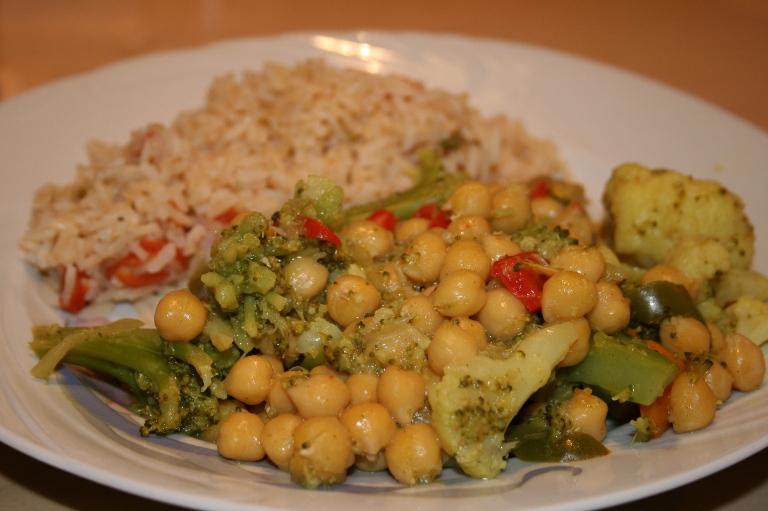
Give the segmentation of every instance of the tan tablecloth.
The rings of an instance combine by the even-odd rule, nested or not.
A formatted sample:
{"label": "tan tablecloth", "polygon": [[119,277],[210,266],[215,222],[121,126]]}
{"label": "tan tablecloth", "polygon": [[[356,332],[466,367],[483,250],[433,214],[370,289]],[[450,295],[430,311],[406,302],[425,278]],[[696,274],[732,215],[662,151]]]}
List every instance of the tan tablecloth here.
{"label": "tan tablecloth", "polygon": [[[768,2],[762,0],[530,1],[506,0],[391,0],[382,3],[363,0],[132,0],[0,0],[0,98],[6,98],[38,85],[114,61],[152,51],[192,46],[234,37],[266,35],[289,31],[370,29],[448,32],[535,44],[599,60],[650,77],[703,98],[768,131]],[[0,509],[36,511],[73,510],[135,510],[174,509],[96,485],[43,464],[0,444]],[[764,451],[729,469],[679,489],[617,508],[623,510],[768,510],[768,451]]]}

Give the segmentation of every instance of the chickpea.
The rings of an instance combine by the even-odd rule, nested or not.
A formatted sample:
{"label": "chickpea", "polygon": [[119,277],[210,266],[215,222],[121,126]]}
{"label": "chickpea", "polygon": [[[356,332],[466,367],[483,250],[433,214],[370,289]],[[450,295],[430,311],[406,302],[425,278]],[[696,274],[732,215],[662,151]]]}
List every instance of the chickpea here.
{"label": "chickpea", "polygon": [[518,183],[514,183],[493,193],[491,201],[491,205],[492,209],[490,217],[490,226],[492,230],[510,233],[516,232],[526,226],[532,219],[532,213],[529,193],[525,185]]}
{"label": "chickpea", "polygon": [[733,377],[731,374],[721,362],[713,361],[712,365],[705,370],[703,374],[705,380],[719,402],[725,402],[730,397],[733,387]]}
{"label": "chickpea", "polygon": [[727,369],[733,377],[733,387],[738,390],[747,392],[754,390],[759,387],[763,380],[766,369],[765,358],[761,349],[749,339],[743,335],[736,333],[728,333],[724,339],[724,347],[719,350],[718,355],[725,364]]}
{"label": "chickpea", "polygon": [[262,403],[266,398],[271,388],[274,374],[272,364],[263,357],[256,355],[251,355],[239,359],[230,369],[223,382],[224,388],[228,395],[248,405],[256,405]]}
{"label": "chickpea", "polygon": [[423,289],[420,294],[427,297],[431,299],[433,293],[437,286],[437,284],[434,284],[430,286]]}
{"label": "chickpea", "polygon": [[158,302],[154,315],[154,322],[159,334],[167,341],[174,341],[187,342],[192,340],[202,332],[206,322],[208,311],[201,301],[187,289],[179,289],[168,293]]}
{"label": "chickpea", "polygon": [[453,320],[455,322],[463,329],[467,332],[477,345],[478,351],[482,350],[488,346],[488,340],[485,327],[479,321],[465,317],[460,317]]}
{"label": "chickpea", "polygon": [[272,384],[266,397],[267,409],[269,413],[280,414],[296,412],[296,407],[288,394],[286,388],[290,383],[290,379],[283,375],[278,375],[272,380]]}
{"label": "chickpea", "polygon": [[573,271],[561,270],[552,275],[543,285],[542,296],[542,314],[546,322],[554,322],[579,318],[589,312],[597,304],[598,294],[595,284],[582,275]]}
{"label": "chickpea", "polygon": [[380,452],[390,443],[397,428],[395,422],[390,415],[388,410],[382,405],[378,403],[361,403],[347,408],[340,416],[340,422],[351,435],[353,452],[357,455],[362,455],[374,460]]}
{"label": "chickpea", "polygon": [[393,233],[388,230],[378,223],[365,220],[353,222],[345,229],[342,234],[350,246],[351,252],[362,254],[373,260],[376,260],[388,254],[392,248],[394,241]]}
{"label": "chickpea", "polygon": [[355,459],[349,434],[337,417],[324,416],[310,418],[297,425],[294,431],[294,453],[290,461],[289,468],[291,479],[295,482],[309,488],[338,484],[345,482],[347,469],[353,464]]}
{"label": "chickpea", "polygon": [[356,469],[366,472],[381,472],[387,469],[386,461],[384,452],[381,451],[372,459],[366,456],[360,455],[356,455],[354,465]]}
{"label": "chickpea", "polygon": [[427,355],[430,367],[437,374],[442,376],[444,373],[444,368],[451,363],[465,361],[477,355],[478,351],[477,343],[470,333],[459,325],[452,322],[448,322],[440,326],[435,333],[430,344],[427,348]]}
{"label": "chickpea", "polygon": [[411,218],[398,222],[394,232],[395,238],[398,243],[406,243],[410,242],[419,235],[425,232],[429,229],[430,221],[425,218]]}
{"label": "chickpea", "polygon": [[366,332],[369,326],[373,320],[373,315],[369,315],[363,319],[355,320],[346,327],[343,331],[343,336],[352,336],[358,333]]}
{"label": "chickpea", "polygon": [[444,233],[448,236],[449,242],[457,240],[480,240],[485,235],[491,233],[491,228],[488,221],[485,217],[477,215],[464,215],[453,219]]}
{"label": "chickpea", "polygon": [[342,380],[343,382],[348,376],[348,374],[337,370],[332,366],[328,364],[323,364],[313,367],[309,372],[310,375],[328,375],[333,376]]}
{"label": "chickpea", "polygon": [[267,355],[263,353],[260,356],[269,362],[272,367],[274,375],[282,374],[285,370],[284,371],[283,361],[281,357],[274,355]]}
{"label": "chickpea", "polygon": [[630,320],[630,304],[628,299],[624,295],[618,285],[612,282],[599,281],[595,284],[598,296],[596,305],[585,315],[593,331],[601,330],[609,335],[620,331],[628,325]]}
{"label": "chickpea", "polygon": [[712,353],[716,353],[720,351],[725,345],[723,332],[712,322],[708,321],[706,325],[710,333],[710,349]]}
{"label": "chickpea", "polygon": [[710,333],[706,326],[702,323],[694,318],[681,316],[673,316],[662,321],[659,331],[660,342],[662,346],[671,352],[679,359],[685,361],[687,353],[698,355],[707,351],[710,349]]}
{"label": "chickpea", "polygon": [[534,219],[541,219],[545,218],[556,219],[564,212],[565,208],[563,204],[553,197],[548,196],[534,199],[531,200],[531,208]]}
{"label": "chickpea", "polygon": [[405,284],[405,280],[397,266],[393,264],[385,264],[376,267],[375,272],[371,278],[379,291],[383,293],[394,293],[402,289]]}
{"label": "chickpea", "polygon": [[377,389],[378,400],[390,413],[397,423],[403,425],[411,423],[414,413],[422,408],[426,401],[426,386],[423,378],[417,371],[406,370],[390,365],[385,370],[379,378]]}
{"label": "chickpea", "polygon": [[584,210],[580,202],[573,202],[566,207],[559,217],[557,224],[562,228],[568,230],[570,238],[576,239],[580,245],[590,245],[594,243],[595,229],[591,220]]}
{"label": "chickpea", "polygon": [[444,318],[434,307],[431,300],[426,295],[416,295],[404,301],[401,307],[400,314],[404,317],[411,317],[410,324],[417,330],[423,334],[431,337],[442,322]]}
{"label": "chickpea", "polygon": [[654,281],[666,281],[684,286],[690,295],[695,299],[699,291],[699,285],[695,280],[684,273],[680,270],[672,266],[663,264],[659,264],[649,269],[643,276],[641,280],[641,284],[647,284]]}
{"label": "chickpea", "polygon": [[488,335],[500,339],[510,338],[522,332],[529,318],[528,310],[523,303],[504,287],[498,287],[487,291],[485,304],[478,312],[475,317],[483,326]]}
{"label": "chickpea", "polygon": [[578,318],[569,322],[573,325],[578,333],[578,337],[571,345],[568,352],[565,357],[558,365],[558,367],[570,367],[576,365],[586,358],[589,351],[589,346],[592,330],[589,323],[586,318]]}
{"label": "chickpea", "polygon": [[216,444],[218,437],[220,428],[222,423],[229,415],[246,410],[246,405],[234,399],[219,399],[218,404],[219,422],[209,427],[197,435],[197,438],[206,442]]}
{"label": "chickpea", "polygon": [[308,300],[313,298],[319,294],[324,290],[328,280],[329,272],[327,268],[312,257],[306,256],[295,258],[283,267],[283,273],[288,283],[298,296]]}
{"label": "chickpea", "polygon": [[338,277],[328,288],[326,298],[328,312],[334,321],[345,327],[354,321],[374,312],[379,308],[382,300],[380,292],[369,282],[365,279],[356,275],[348,274]]}
{"label": "chickpea", "polygon": [[471,316],[478,312],[485,305],[486,299],[485,281],[475,271],[461,269],[448,274],[437,286],[432,296],[433,303],[436,310],[443,315],[451,317]]}
{"label": "chickpea", "polygon": [[372,373],[357,373],[349,375],[345,382],[350,392],[350,405],[354,406],[357,404],[371,402],[377,402],[378,398],[377,396],[378,376]]}
{"label": "chickpea", "polygon": [[468,215],[477,215],[488,218],[491,210],[491,194],[487,186],[483,183],[478,181],[470,180],[462,183],[454,189],[448,199],[447,204],[452,213],[457,216]]}
{"label": "chickpea", "polygon": [[226,458],[239,461],[257,461],[262,459],[265,454],[260,438],[265,425],[259,416],[245,411],[241,411],[230,415],[220,423],[219,434],[217,441],[217,449],[220,455]]}
{"label": "chickpea", "polygon": [[439,277],[445,256],[446,250],[446,244],[440,234],[434,231],[427,231],[416,236],[407,248],[404,255],[405,264],[402,271],[411,281],[419,285],[427,285],[436,281]]}
{"label": "chickpea", "polygon": [[577,245],[566,245],[551,258],[551,265],[556,268],[566,270],[574,271],[583,275],[593,282],[597,282],[603,275],[606,269],[606,262],[602,253],[595,247],[585,247]]}
{"label": "chickpea", "polygon": [[694,431],[707,427],[714,418],[717,406],[717,399],[703,377],[692,372],[687,371],[679,374],[673,381],[670,390],[670,420],[673,424],[673,430],[677,433],[682,433]]}
{"label": "chickpea", "polygon": [[389,446],[385,449],[385,456],[388,468],[396,480],[404,484],[413,485],[432,481],[438,477],[442,470],[442,449],[436,433],[430,425],[422,423],[408,425],[398,430]]}
{"label": "chickpea", "polygon": [[481,244],[484,250],[493,263],[504,257],[519,254],[522,250],[519,245],[504,234],[488,233],[481,238]]}
{"label": "chickpea", "polygon": [[309,374],[305,369],[299,368],[294,368],[276,376],[272,381],[272,385],[269,389],[269,394],[267,394],[267,412],[272,413],[280,414],[283,413],[296,413],[296,406],[289,395],[287,390],[298,381],[309,378]]}
{"label": "chickpea", "polygon": [[591,389],[575,389],[572,397],[564,403],[563,412],[563,416],[570,425],[569,430],[573,432],[579,432],[587,434],[601,442],[607,435],[607,428],[606,419],[608,411],[608,406],[604,401],[593,395]]}
{"label": "chickpea", "polygon": [[292,386],[288,388],[287,392],[297,409],[299,414],[305,419],[322,416],[337,416],[348,405],[351,398],[350,392],[344,381],[332,375],[324,374],[311,374],[308,378],[298,381]]}
{"label": "chickpea", "polygon": [[285,471],[289,470],[290,461],[293,456],[295,450],[295,446],[293,434],[297,426],[301,423],[303,419],[297,415],[290,413],[283,413],[266,422],[261,435],[261,442],[266,455],[280,470]]}
{"label": "chickpea", "polygon": [[460,269],[467,269],[475,272],[482,277],[484,281],[487,281],[490,275],[491,267],[491,261],[479,242],[472,240],[459,240],[447,248],[447,249],[440,277],[442,280],[447,274]]}

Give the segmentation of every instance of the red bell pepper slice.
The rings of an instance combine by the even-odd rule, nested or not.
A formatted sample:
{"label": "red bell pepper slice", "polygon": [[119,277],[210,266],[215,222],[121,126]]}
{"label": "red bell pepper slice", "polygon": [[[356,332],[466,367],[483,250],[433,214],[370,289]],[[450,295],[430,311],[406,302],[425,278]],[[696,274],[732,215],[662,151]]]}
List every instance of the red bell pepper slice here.
{"label": "red bell pepper slice", "polygon": [[[171,275],[171,270],[167,268],[155,273],[142,272],[139,268],[145,264],[148,260],[142,260],[135,253],[132,252],[106,269],[106,276],[109,280],[115,277],[125,286],[134,288],[161,283],[167,280]],[[143,240],[139,242],[140,246],[150,255],[149,260],[153,257],[169,243],[167,241],[156,239],[151,240]],[[184,256],[178,248],[177,250],[175,260],[182,269],[187,269],[189,264],[188,260]]]}
{"label": "red bell pepper slice", "polygon": [[232,220],[240,213],[237,209],[233,208],[229,208],[217,216],[213,219],[222,224],[227,225],[231,224]]}
{"label": "red bell pepper slice", "polygon": [[429,228],[447,228],[450,224],[450,219],[446,212],[440,209],[439,205],[435,203],[429,203],[420,207],[413,216],[415,218],[424,218],[430,220]]}
{"label": "red bell pepper slice", "polygon": [[545,276],[528,267],[523,263],[547,264],[547,260],[535,251],[531,251],[501,258],[492,265],[491,276],[499,279],[510,292],[523,303],[530,312],[541,311],[541,300],[543,285],[546,280]]}
{"label": "red bell pepper slice", "polygon": [[531,199],[543,198],[547,196],[549,191],[546,181],[542,180],[536,182],[529,192],[529,195]]}
{"label": "red bell pepper slice", "polygon": [[366,220],[371,221],[377,223],[389,231],[393,231],[396,225],[398,220],[394,213],[390,210],[386,209],[378,209],[371,214]]}
{"label": "red bell pepper slice", "polygon": [[303,224],[304,235],[309,238],[322,240],[330,242],[340,247],[342,244],[341,239],[336,235],[332,229],[328,227],[320,221],[314,218],[308,217],[301,217],[300,220]]}
{"label": "red bell pepper slice", "polygon": [[66,268],[62,269],[60,280],[60,287],[61,293],[59,297],[59,304],[62,309],[73,314],[77,313],[85,306],[87,293],[90,288],[87,281],[87,274],[75,266],[74,280],[70,291],[65,295],[65,290],[69,290],[67,278],[73,278],[73,275],[68,273]]}

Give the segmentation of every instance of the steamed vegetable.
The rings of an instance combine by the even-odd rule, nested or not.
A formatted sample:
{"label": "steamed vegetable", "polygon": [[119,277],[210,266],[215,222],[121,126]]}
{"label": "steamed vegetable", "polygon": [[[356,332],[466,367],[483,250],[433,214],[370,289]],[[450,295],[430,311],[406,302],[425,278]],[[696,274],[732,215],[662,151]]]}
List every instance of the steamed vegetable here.
{"label": "steamed vegetable", "polygon": [[689,241],[715,240],[726,248],[733,268],[749,268],[754,254],[754,235],[753,228],[744,211],[744,205],[740,198],[717,182],[704,180],[697,180],[674,171],[662,169],[652,170],[637,164],[625,164],[615,170],[605,189],[603,200],[611,225],[610,233],[615,251],[621,256],[631,258],[646,267],[665,262],[669,253],[679,244]]}
{"label": "steamed vegetable", "polygon": [[433,387],[429,394],[429,401],[432,408],[432,420],[446,452],[455,457],[462,469],[471,476],[481,478],[493,478],[504,469],[506,456],[512,446],[504,443],[504,434],[509,424],[530,396],[549,380],[552,370],[564,357],[578,335],[571,324],[564,323],[545,328],[525,338],[501,360],[480,356],[471,359],[465,363],[450,366],[442,380]]}
{"label": "steamed vegetable", "polygon": [[659,325],[664,319],[675,316],[688,316],[704,322],[704,318],[688,292],[683,286],[667,281],[655,281],[644,285],[627,287],[624,291],[631,303],[632,319],[639,323],[647,325]]}
{"label": "steamed vegetable", "polygon": [[358,206],[348,208],[343,215],[343,222],[347,224],[367,218],[377,210],[384,209],[391,211],[400,220],[410,218],[421,208],[427,204],[434,203],[443,203],[457,184],[467,179],[467,175],[460,172],[448,173],[444,171],[438,153],[432,150],[425,150],[420,153],[420,163],[417,169],[418,175],[414,187],[381,200]]}
{"label": "steamed vegetable", "polygon": [[650,348],[642,341],[624,336],[613,337],[597,331],[593,336],[587,357],[578,365],[564,369],[558,373],[558,377],[565,381],[588,386],[608,400],[627,401],[646,405],[650,404],[660,396],[679,371],[678,365]]}
{"label": "steamed vegetable", "polygon": [[[761,319],[767,315],[759,297],[768,286],[745,270],[723,270],[722,243],[711,238],[677,243],[664,263],[647,268],[622,262],[608,245],[594,245],[596,231],[583,210],[581,189],[549,180],[498,186],[447,176],[432,153],[423,153],[421,180],[413,189],[381,202],[343,212],[341,189],[328,180],[314,177],[296,185],[294,197],[269,219],[259,212],[238,215],[222,230],[193,289],[168,292],[157,305],[154,331],[127,319],[93,328],[38,327],[32,347],[42,359],[32,374],[45,379],[59,362],[81,365],[113,377],[137,396],[136,410],[147,420],[141,434],[183,432],[216,442],[220,455],[244,463],[267,457],[296,482],[310,488],[343,483],[352,464],[363,470],[387,470],[404,485],[437,479],[448,456],[471,477],[491,478],[503,471],[510,455],[525,461],[572,461],[604,456],[609,414],[616,421],[636,425],[635,441],[649,441],[669,428],[682,433],[706,427],[733,389],[752,390],[762,382],[766,366],[760,349],[736,331],[749,331],[762,342]],[[628,169],[621,167],[610,185],[619,196]],[[690,258],[683,257],[684,247],[692,247]],[[635,220],[649,212],[636,209]]]}
{"label": "steamed vegetable", "polygon": [[[55,352],[59,346],[66,346],[61,361],[94,370],[113,378],[129,389],[136,398],[133,409],[146,420],[140,431],[143,436],[153,433],[161,435],[180,432],[190,435],[199,434],[219,421],[218,398],[225,397],[220,388],[220,377],[237,358],[225,353],[217,353],[212,357],[214,350],[187,343],[180,345],[164,341],[155,330],[139,328],[135,325],[128,329],[115,329],[111,332],[104,332],[104,327],[60,327],[53,325],[34,328],[34,338],[30,345],[42,361],[33,371],[34,376],[46,379],[54,368],[47,363],[46,354]],[[76,336],[80,342],[71,343]]]}

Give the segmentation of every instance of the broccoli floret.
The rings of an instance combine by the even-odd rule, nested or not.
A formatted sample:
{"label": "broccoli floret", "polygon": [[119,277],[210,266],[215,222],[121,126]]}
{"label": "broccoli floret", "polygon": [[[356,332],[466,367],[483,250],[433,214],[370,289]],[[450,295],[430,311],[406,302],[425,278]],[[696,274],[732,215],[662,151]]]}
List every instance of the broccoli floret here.
{"label": "broccoli floret", "polygon": [[558,226],[554,226],[550,228],[547,224],[539,222],[529,226],[512,234],[511,239],[517,243],[523,251],[530,251],[535,250],[548,259],[558,252],[565,246],[577,244],[577,240],[569,236],[569,231]]}
{"label": "broccoli floret", "polygon": [[388,308],[380,308],[368,323],[359,322],[354,330],[343,335],[329,336],[325,348],[327,360],[339,370],[354,373],[372,373],[381,374],[390,364],[408,370],[422,371],[428,367],[426,352],[430,339],[410,324],[410,318],[397,317],[393,310]]}
{"label": "broccoli floret", "polygon": [[355,221],[366,219],[370,214],[378,209],[388,209],[394,213],[397,218],[401,220],[409,218],[423,205],[434,202],[439,203],[445,202],[457,185],[469,178],[466,173],[460,172],[445,172],[438,152],[432,149],[425,149],[419,153],[419,165],[415,170],[417,176],[413,187],[380,200],[352,207],[345,210],[342,216],[341,224],[349,224]]}
{"label": "broccoli floret", "polygon": [[327,179],[315,178],[297,185],[296,196],[287,202],[275,217],[275,223],[271,223],[260,213],[254,212],[244,216],[237,225],[223,231],[219,240],[213,245],[208,271],[202,274],[200,279],[209,296],[211,313],[206,328],[216,347],[222,349],[234,342],[242,352],[247,353],[255,349],[283,356],[290,348],[290,340],[306,330],[315,318],[324,315],[323,295],[314,300],[299,297],[283,274],[283,266],[300,257],[313,258],[328,268],[329,273],[347,267],[347,256],[340,246],[308,231],[307,221],[312,220],[323,229],[328,227],[318,221],[322,214],[331,219],[335,219],[335,209],[340,189]]}
{"label": "broccoli floret", "polygon": [[164,341],[155,329],[133,328],[113,328],[115,324],[98,327],[63,327],[56,325],[33,328],[33,341],[29,344],[41,361],[31,372],[35,377],[46,378],[59,362],[69,363],[103,373],[123,384],[135,397],[134,410],[146,421],[140,432],[144,437],[152,433],[163,435],[179,432],[191,435],[204,431],[219,421],[217,397],[220,381],[211,356],[202,348],[192,343],[171,343]]}

